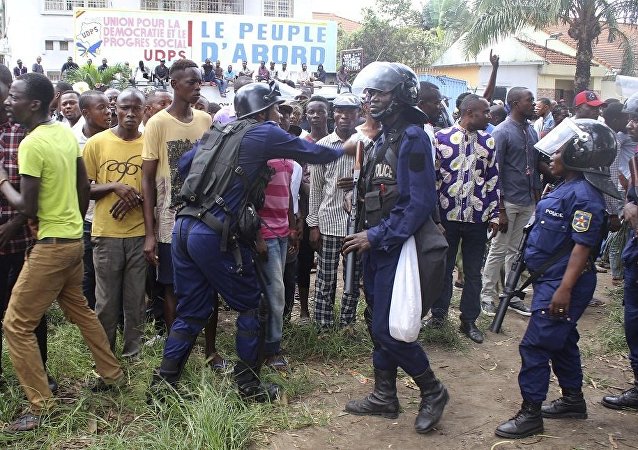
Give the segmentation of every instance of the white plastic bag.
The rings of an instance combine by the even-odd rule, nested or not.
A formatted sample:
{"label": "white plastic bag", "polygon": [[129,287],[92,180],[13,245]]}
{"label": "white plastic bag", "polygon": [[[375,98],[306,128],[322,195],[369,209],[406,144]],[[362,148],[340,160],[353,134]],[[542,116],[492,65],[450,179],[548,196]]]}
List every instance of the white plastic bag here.
{"label": "white plastic bag", "polygon": [[412,235],[403,245],[396,271],[394,281],[389,316],[389,332],[394,339],[406,342],[413,342],[417,339],[421,326],[421,318],[422,304],[419,271],[415,240]]}

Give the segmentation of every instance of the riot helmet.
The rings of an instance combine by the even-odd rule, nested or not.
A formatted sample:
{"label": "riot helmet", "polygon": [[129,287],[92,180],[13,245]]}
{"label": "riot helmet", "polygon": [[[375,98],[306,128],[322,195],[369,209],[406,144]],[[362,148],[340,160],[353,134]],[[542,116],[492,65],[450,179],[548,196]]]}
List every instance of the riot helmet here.
{"label": "riot helmet", "polygon": [[610,128],[597,120],[589,119],[576,119],[566,118],[562,122],[535,145],[538,150],[549,157],[560,150],[563,163],[567,169],[582,172],[586,180],[600,191],[618,199],[622,198],[610,177],[609,167],[615,159],[617,151],[617,146],[615,134]]}
{"label": "riot helmet", "polygon": [[415,73],[405,64],[375,61],[363,68],[353,82],[353,92],[359,94],[369,89],[393,93],[392,103],[384,111],[371,115],[376,120],[381,120],[385,117],[397,111],[402,109],[404,118],[413,123],[424,124],[428,119],[427,115],[417,107],[419,92],[419,81]]}
{"label": "riot helmet", "polygon": [[637,92],[633,94],[625,101],[625,103],[622,112],[625,113],[638,116],[638,92]]}
{"label": "riot helmet", "polygon": [[242,119],[251,115],[264,111],[273,105],[283,103],[285,100],[281,95],[277,82],[273,80],[268,83],[256,82],[247,84],[239,89],[236,93],[234,99],[234,106],[236,113],[237,119]]}

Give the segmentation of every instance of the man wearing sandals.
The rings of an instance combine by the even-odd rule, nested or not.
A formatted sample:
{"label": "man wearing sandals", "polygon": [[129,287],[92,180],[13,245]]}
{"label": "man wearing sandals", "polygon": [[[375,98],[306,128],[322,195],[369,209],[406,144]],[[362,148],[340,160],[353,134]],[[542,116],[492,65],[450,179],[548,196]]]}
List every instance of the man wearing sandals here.
{"label": "man wearing sandals", "polygon": [[122,383],[124,375],[116,359],[110,350],[106,334],[82,293],[83,263],[83,219],[89,200],[89,183],[76,139],[69,128],[52,120],[49,115],[48,107],[54,96],[53,84],[42,74],[26,74],[12,84],[5,105],[7,114],[11,120],[24,126],[29,133],[20,144],[18,153],[21,187],[18,193],[9,182],[5,170],[0,168],[0,192],[10,204],[37,225],[37,242],[29,253],[12,293],[4,321],[4,330],[15,371],[30,404],[30,410],[5,428],[5,432],[28,431],[39,427],[41,415],[50,402],[52,396],[36,342],[34,331],[46,311],[56,298],[66,317],[78,326],[94,358],[97,371],[102,377],[92,390],[104,390]]}

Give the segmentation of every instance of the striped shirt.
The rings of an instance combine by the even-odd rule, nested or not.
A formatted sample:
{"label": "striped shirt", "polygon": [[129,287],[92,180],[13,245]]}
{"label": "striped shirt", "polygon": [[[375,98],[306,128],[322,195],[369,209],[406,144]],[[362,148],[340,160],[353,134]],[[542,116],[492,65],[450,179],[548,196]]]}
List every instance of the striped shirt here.
{"label": "striped shirt", "polygon": [[258,214],[262,220],[261,232],[264,239],[271,239],[281,237],[287,237],[289,234],[289,223],[288,214],[290,203],[290,188],[293,171],[293,161],[285,159],[273,159],[268,161],[268,165],[275,171],[265,190],[265,200],[264,205]]}
{"label": "striped shirt", "polygon": [[[346,236],[349,215],[343,210],[343,200],[347,190],[337,187],[338,180],[345,177],[352,177],[354,162],[354,156],[344,155],[334,161],[323,165],[311,165],[309,209],[309,213],[306,219],[308,226],[313,227],[318,226],[321,234],[342,237]],[[334,132],[320,140],[316,144],[334,148],[342,148],[344,141]],[[357,131],[356,135],[358,139],[363,141],[365,146],[371,140],[361,133]]]}

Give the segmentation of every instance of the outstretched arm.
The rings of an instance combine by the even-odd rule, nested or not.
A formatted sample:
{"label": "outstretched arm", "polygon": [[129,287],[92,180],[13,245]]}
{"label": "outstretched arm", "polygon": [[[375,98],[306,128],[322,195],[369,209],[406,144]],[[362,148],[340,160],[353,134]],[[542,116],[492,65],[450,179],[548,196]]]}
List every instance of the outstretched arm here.
{"label": "outstretched arm", "polygon": [[490,50],[490,62],[492,66],[492,70],[489,81],[483,94],[483,97],[489,102],[491,102],[495,90],[496,84],[496,80],[499,64],[499,56],[492,53],[492,50]]}

